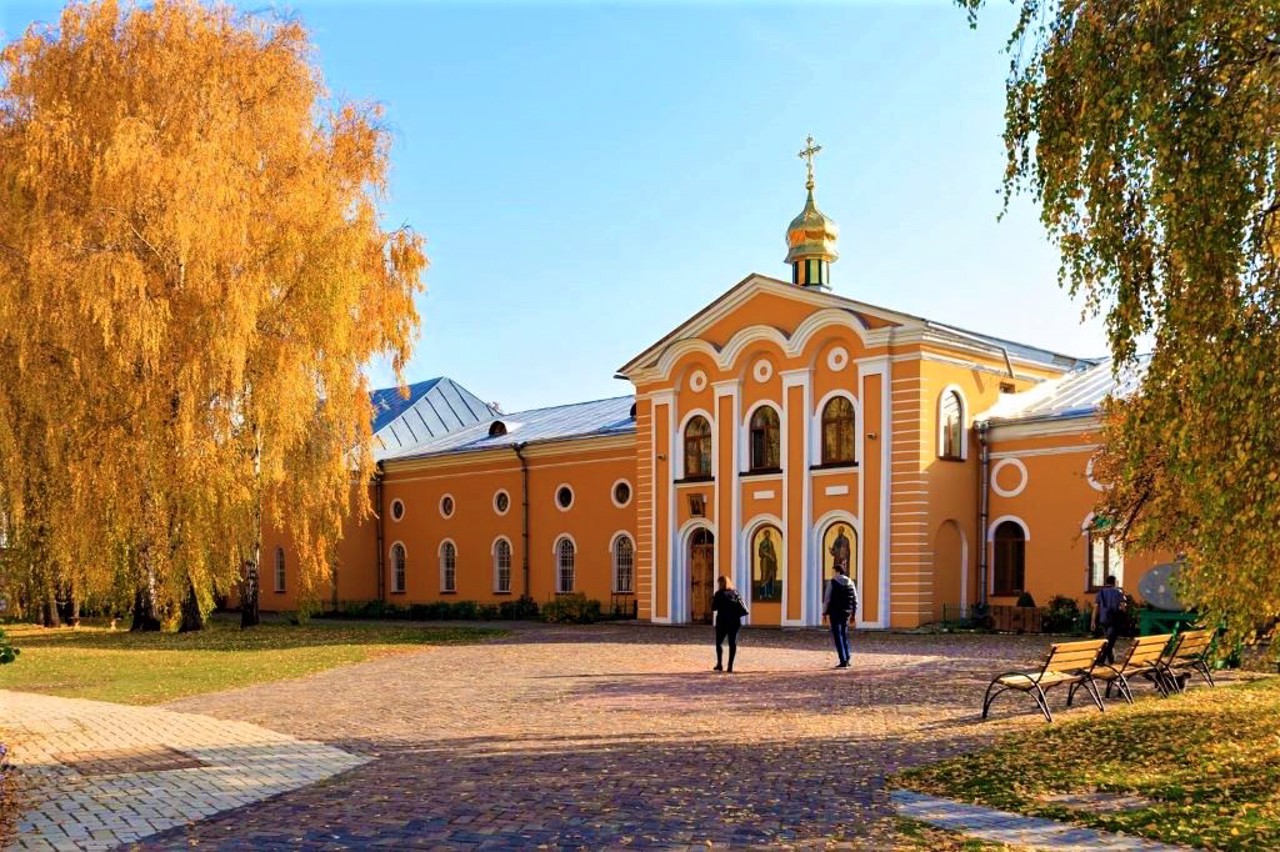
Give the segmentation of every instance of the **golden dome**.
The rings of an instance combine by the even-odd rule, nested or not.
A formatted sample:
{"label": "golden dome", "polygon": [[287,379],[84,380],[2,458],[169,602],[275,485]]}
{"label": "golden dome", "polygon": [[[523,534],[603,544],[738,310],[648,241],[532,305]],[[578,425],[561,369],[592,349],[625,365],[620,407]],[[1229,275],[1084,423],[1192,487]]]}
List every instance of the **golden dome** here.
{"label": "golden dome", "polygon": [[785,262],[792,263],[801,260],[813,258],[831,262],[838,258],[836,247],[839,235],[839,229],[836,223],[817,208],[814,199],[812,181],[810,179],[806,203],[801,213],[791,221],[787,231],[788,254]]}

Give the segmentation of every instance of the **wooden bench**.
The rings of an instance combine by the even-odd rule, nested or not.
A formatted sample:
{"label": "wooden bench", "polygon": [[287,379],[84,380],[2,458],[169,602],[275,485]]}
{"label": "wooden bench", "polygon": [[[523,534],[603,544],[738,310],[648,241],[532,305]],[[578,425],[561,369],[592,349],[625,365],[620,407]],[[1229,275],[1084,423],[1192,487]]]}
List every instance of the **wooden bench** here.
{"label": "wooden bench", "polygon": [[1164,679],[1168,693],[1185,691],[1185,683],[1193,671],[1199,673],[1211,687],[1216,685],[1212,677],[1209,663],[1214,644],[1215,631],[1207,629],[1185,631],[1177,634],[1167,653],[1159,663],[1160,675]]}
{"label": "wooden bench", "polygon": [[[988,686],[983,705],[982,718],[987,719],[994,698],[1010,689],[1031,694],[1047,721],[1052,722],[1053,718],[1047,702],[1046,690],[1062,684],[1074,686],[1083,685],[1100,711],[1105,709],[1093,679],[1093,674],[1106,639],[1097,639],[1053,644],[1040,667],[1032,671],[1005,672],[995,677]],[[1074,688],[1067,694],[1069,707],[1074,693]]]}
{"label": "wooden bench", "polygon": [[[1106,682],[1105,696],[1109,698],[1114,687],[1127,703],[1133,703],[1130,678],[1145,676],[1151,679],[1163,697],[1169,695],[1169,688],[1164,679],[1163,666],[1166,650],[1170,648],[1174,634],[1138,636],[1129,647],[1123,659],[1114,664],[1099,663],[1092,673],[1092,680]],[[1069,692],[1073,694],[1080,684],[1073,684]]]}

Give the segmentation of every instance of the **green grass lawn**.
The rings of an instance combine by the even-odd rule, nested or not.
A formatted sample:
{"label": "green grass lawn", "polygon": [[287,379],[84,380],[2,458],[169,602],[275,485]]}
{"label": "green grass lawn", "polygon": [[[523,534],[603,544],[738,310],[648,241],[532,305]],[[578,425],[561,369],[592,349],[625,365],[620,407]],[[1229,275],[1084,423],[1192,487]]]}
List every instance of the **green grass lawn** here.
{"label": "green grass lawn", "polygon": [[238,629],[238,617],[215,617],[206,630],[193,633],[138,633],[94,627],[48,629],[12,623],[4,629],[21,653],[16,662],[0,667],[0,688],[133,704],[155,704],[190,695],[300,676],[386,654],[416,650],[425,646],[471,643],[505,634],[503,630],[478,626],[424,627],[391,623],[310,622],[303,626],[267,622],[246,632]]}
{"label": "green grass lawn", "polygon": [[[1197,680],[1187,693],[1167,699],[1142,696],[1132,708],[1118,701],[1109,702],[1105,715],[1089,710],[1071,714],[1071,720],[1023,730],[1003,738],[993,748],[895,776],[896,786],[1106,830],[1141,835],[1158,840],[1213,849],[1248,850],[1280,848],[1280,678],[1271,677],[1251,683],[1209,688]],[[1095,809],[1072,809],[1042,800],[1045,795],[1093,791],[1132,793],[1147,798],[1151,804],[1140,809],[1108,813]],[[1035,712],[1031,700],[1011,695],[1002,712],[1016,699],[1023,699],[1028,713]]]}

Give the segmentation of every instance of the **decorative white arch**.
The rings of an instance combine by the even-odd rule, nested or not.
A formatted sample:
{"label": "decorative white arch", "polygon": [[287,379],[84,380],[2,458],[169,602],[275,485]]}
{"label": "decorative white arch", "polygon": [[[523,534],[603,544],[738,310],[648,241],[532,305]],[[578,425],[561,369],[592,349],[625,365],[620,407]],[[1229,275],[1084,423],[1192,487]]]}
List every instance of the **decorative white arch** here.
{"label": "decorative white arch", "polygon": [[1012,521],[1021,527],[1024,535],[1024,539],[1028,541],[1030,540],[1029,526],[1019,517],[1014,515],[1003,515],[990,522],[987,533],[987,540],[989,543],[994,541],[994,533],[1000,524],[1007,521]]}
{"label": "decorative white arch", "polygon": [[960,423],[961,427],[960,446],[960,460],[966,460],[968,455],[968,428],[969,408],[967,399],[962,388],[958,384],[949,384],[939,393],[935,406],[935,420],[937,432],[937,455],[944,458],[945,446],[945,430],[942,418],[942,412],[943,402],[949,393],[957,393],[960,403]]}
{"label": "decorative white arch", "polygon": [[559,546],[561,541],[566,539],[570,541],[574,548],[575,554],[579,552],[579,549],[575,539],[570,533],[562,532],[555,537],[552,550],[553,557],[554,556],[558,555]]}
{"label": "decorative white arch", "polygon": [[768,341],[777,346],[783,356],[791,358],[802,354],[815,335],[830,327],[839,327],[851,330],[862,345],[866,345],[866,327],[852,312],[838,308],[826,308],[809,315],[795,330],[790,337],[772,326],[758,324],[742,328],[720,349],[700,338],[689,338],[673,342],[659,357],[655,367],[662,381],[668,380],[676,364],[687,355],[695,353],[707,355],[721,371],[731,370],[744,350],[753,343]]}
{"label": "decorative white arch", "polygon": [[705,518],[691,518],[680,527],[676,537],[677,550],[671,562],[672,570],[668,585],[668,608],[672,623],[687,623],[690,618],[690,587],[689,560],[690,538],[699,529],[704,529],[710,532],[717,545],[713,551],[713,577],[718,575],[719,556],[718,533],[716,525]]}
{"label": "decorative white arch", "polygon": [[[856,537],[855,551],[856,567],[854,579],[860,596],[864,587],[863,575],[864,569],[862,524],[860,520],[846,510],[831,510],[814,521],[810,531],[810,545],[811,563],[804,572],[806,589],[802,610],[802,617],[809,626],[819,626],[822,620],[823,570],[825,556],[822,546],[825,532],[834,524],[841,523],[851,527]],[[855,621],[855,627],[864,624],[862,614],[864,607],[860,605]]]}

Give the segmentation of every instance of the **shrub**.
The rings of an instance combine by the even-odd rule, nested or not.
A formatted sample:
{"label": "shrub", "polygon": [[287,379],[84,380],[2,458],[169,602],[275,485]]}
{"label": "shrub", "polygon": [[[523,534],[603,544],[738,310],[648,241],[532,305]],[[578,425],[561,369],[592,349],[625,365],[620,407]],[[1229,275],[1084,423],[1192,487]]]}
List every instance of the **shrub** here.
{"label": "shrub", "polygon": [[542,607],[542,620],[552,623],[566,623],[589,624],[600,620],[602,611],[601,602],[587,598],[583,594],[576,593],[565,595],[559,595]]}
{"label": "shrub", "polygon": [[1042,620],[1042,631],[1048,633],[1068,633],[1077,631],[1080,617],[1080,610],[1079,605],[1075,598],[1062,595],[1057,595],[1050,599],[1047,609]]}
{"label": "shrub", "polygon": [[464,600],[446,604],[446,612],[444,617],[447,619],[466,620],[477,620],[480,616],[480,606],[474,601]]}
{"label": "shrub", "polygon": [[5,664],[14,662],[21,651],[11,645],[7,637],[2,629],[0,629],[0,664]]}
{"label": "shrub", "polygon": [[994,628],[994,620],[989,603],[979,602],[974,604],[970,608],[970,618],[974,628],[989,630]]}
{"label": "shrub", "polygon": [[536,601],[528,597],[522,597],[513,601],[503,601],[499,606],[499,617],[504,620],[531,620],[539,617],[539,607]]}
{"label": "shrub", "polygon": [[1021,607],[1035,607],[1036,605],[1034,598],[1029,592],[1024,591],[1019,596],[1016,603],[1016,606]]}

